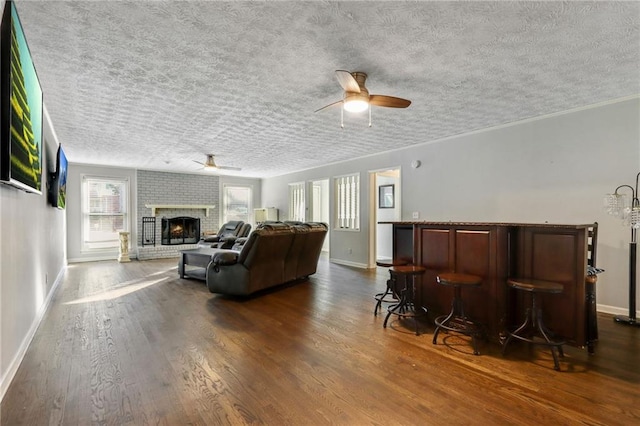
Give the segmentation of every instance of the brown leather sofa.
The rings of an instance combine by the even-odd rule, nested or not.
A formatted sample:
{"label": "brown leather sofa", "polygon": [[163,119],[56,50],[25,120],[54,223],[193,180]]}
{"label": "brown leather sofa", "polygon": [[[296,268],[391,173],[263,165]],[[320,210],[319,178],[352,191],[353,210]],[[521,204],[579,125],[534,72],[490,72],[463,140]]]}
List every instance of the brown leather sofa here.
{"label": "brown leather sofa", "polygon": [[249,236],[240,251],[210,248],[197,249],[193,251],[185,251],[180,261],[179,268],[180,274],[202,279],[202,273],[189,274],[185,267],[185,260],[190,258],[188,252],[198,252],[211,257],[206,267],[204,277],[210,292],[232,295],[246,296],[261,290],[307,277],[315,273],[321,250],[328,228],[325,223],[306,223],[293,225],[282,223],[269,223],[258,226]]}

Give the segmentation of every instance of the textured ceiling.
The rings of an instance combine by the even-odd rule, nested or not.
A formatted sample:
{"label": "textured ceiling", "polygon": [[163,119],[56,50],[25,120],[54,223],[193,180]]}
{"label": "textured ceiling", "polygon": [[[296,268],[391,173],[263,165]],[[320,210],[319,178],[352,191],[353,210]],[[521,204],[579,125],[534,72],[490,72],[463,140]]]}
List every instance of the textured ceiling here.
{"label": "textured ceiling", "polygon": [[[243,2],[193,1],[17,1],[17,6],[56,132],[71,162],[76,162],[178,172],[196,172],[207,153],[215,153],[219,165],[242,167],[242,171],[228,174],[266,177],[431,141],[453,135],[640,93],[640,2]],[[369,92],[411,99],[409,109],[373,108],[371,129],[366,114],[345,114],[345,129],[340,129],[340,108],[313,111],[342,97],[333,71],[337,69],[367,72]]]}

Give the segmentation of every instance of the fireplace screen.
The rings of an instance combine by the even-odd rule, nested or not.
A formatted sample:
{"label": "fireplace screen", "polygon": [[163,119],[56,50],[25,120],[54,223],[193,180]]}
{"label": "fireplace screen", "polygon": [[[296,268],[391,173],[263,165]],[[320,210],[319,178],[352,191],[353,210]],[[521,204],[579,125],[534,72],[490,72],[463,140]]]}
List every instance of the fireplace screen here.
{"label": "fireplace screen", "polygon": [[166,218],[162,218],[161,227],[162,225],[161,242],[162,245],[194,244],[198,243],[200,234],[200,218],[184,217]]}

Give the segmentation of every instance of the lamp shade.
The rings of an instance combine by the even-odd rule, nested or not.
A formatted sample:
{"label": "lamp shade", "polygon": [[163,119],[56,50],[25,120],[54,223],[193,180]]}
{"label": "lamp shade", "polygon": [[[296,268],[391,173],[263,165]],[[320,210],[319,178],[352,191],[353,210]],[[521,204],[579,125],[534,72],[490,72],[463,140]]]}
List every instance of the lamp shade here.
{"label": "lamp shade", "polygon": [[635,206],[637,207],[632,208],[629,214],[629,223],[632,228],[636,229],[640,229],[640,207]]}
{"label": "lamp shade", "polygon": [[622,217],[629,213],[630,209],[628,198],[623,194],[614,193],[612,194],[606,194],[603,201],[603,207],[606,212],[611,215]]}

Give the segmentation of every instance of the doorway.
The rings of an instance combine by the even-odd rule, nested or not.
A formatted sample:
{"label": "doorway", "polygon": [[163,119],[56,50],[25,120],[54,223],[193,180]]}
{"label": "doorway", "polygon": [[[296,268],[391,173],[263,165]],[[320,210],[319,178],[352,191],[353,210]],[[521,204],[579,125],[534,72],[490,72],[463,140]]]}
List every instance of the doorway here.
{"label": "doorway", "polygon": [[312,222],[323,222],[327,224],[329,228],[323,244],[322,251],[328,253],[330,245],[329,243],[331,226],[330,219],[329,194],[329,179],[309,181],[309,199],[308,220]]}
{"label": "doorway", "polygon": [[370,172],[370,186],[371,190],[370,203],[370,224],[369,228],[370,232],[369,245],[369,268],[375,268],[377,260],[390,259],[393,257],[393,242],[392,225],[388,224],[380,224],[377,222],[390,221],[400,221],[402,216],[401,213],[401,189],[400,184],[401,169],[397,167],[393,168],[373,171]]}

